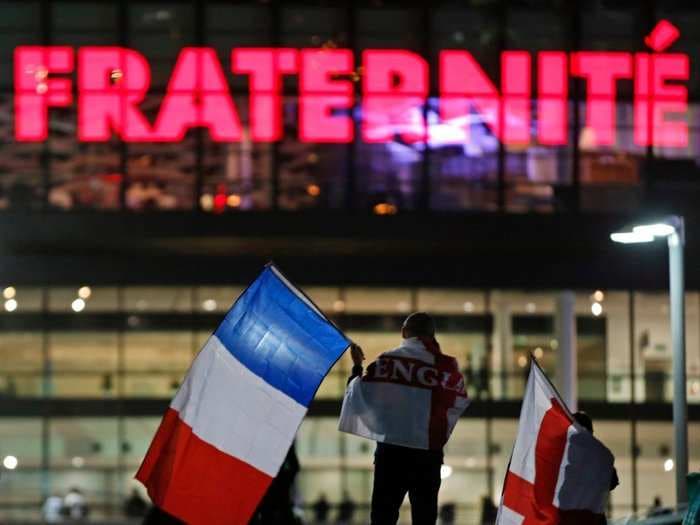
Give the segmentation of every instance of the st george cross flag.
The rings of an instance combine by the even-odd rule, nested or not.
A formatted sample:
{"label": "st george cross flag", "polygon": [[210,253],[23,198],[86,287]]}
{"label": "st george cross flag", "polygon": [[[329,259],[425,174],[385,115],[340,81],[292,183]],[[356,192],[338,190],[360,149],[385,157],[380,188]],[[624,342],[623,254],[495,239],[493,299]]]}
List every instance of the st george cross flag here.
{"label": "st george cross flag", "polygon": [[197,356],[164,417],[136,477],[145,485],[154,505],[191,525],[244,524],[248,522],[282,464],[308,406],[325,375],[349,345],[349,341],[300,290],[295,287],[273,266],[269,265],[239,298]]}
{"label": "st george cross flag", "polygon": [[376,361],[369,365],[365,374],[352,380],[347,387],[341,411],[339,430],[380,442],[420,449],[441,449],[446,443],[460,416],[468,404],[463,377],[454,358],[441,353],[440,349],[434,338],[409,338],[398,348],[381,354]]}
{"label": "st george cross flag", "polygon": [[592,525],[605,522],[604,509],[612,478],[614,457],[611,452],[586,429],[577,423],[544,373],[533,358],[522,406],[517,437],[505,481],[496,525]]}

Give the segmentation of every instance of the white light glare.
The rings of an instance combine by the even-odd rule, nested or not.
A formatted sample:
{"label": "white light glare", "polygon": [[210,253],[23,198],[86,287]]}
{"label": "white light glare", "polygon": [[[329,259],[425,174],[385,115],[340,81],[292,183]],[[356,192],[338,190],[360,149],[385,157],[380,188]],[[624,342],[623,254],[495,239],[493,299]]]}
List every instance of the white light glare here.
{"label": "white light glare", "polygon": [[654,224],[634,226],[633,233],[649,235],[656,237],[665,237],[670,235],[674,233],[676,229],[672,225],[664,223],[654,223]]}
{"label": "white light glare", "polygon": [[440,474],[441,480],[445,480],[451,476],[453,471],[453,469],[451,466],[443,464],[440,470]]}
{"label": "white light glare", "polygon": [[665,472],[669,472],[673,470],[674,466],[674,462],[673,459],[669,458],[664,461],[664,463],[663,467]]}
{"label": "white light glare", "polygon": [[593,315],[597,317],[600,316],[603,310],[602,306],[599,302],[594,302],[591,306],[591,311]]}
{"label": "white light glare", "polygon": [[638,232],[632,231],[634,232],[624,232],[612,233],[610,236],[611,240],[615,242],[627,244],[637,243],[654,242],[654,236],[650,234],[646,233]]}
{"label": "white light glare", "polygon": [[74,312],[80,312],[85,309],[86,304],[84,300],[80,298],[76,298],[72,303],[71,306]]}
{"label": "white light glare", "polygon": [[18,465],[18,460],[15,456],[11,455],[9,455],[4,457],[3,461],[3,465],[6,469],[10,470],[14,470]]}
{"label": "white light glare", "polygon": [[6,311],[8,312],[12,312],[16,310],[18,306],[18,302],[14,299],[10,299],[5,302],[4,306]]}
{"label": "white light glare", "polygon": [[217,307],[217,302],[213,299],[208,299],[204,301],[203,300],[202,306],[205,311],[210,311],[208,312],[214,311]]}

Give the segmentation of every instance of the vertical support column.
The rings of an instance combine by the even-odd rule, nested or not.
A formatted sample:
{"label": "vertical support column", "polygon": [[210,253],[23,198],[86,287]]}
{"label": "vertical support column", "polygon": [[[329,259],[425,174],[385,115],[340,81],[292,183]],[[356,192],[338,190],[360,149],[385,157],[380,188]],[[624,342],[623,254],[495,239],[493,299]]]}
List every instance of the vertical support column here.
{"label": "vertical support column", "polygon": [[684,235],[682,218],[680,224],[668,238],[669,254],[670,286],[670,308],[673,357],[673,412],[677,505],[687,503],[687,488],[686,479],[688,468],[686,381],[685,332],[684,275],[683,253]]}
{"label": "vertical support column", "polygon": [[502,400],[509,399],[511,393],[508,387],[512,384],[513,366],[512,326],[510,308],[500,291],[491,292],[489,305],[492,311],[493,326],[491,340],[491,350],[488,363],[490,374],[489,396],[492,400],[499,393]]}
{"label": "vertical support column", "polygon": [[636,314],[635,309],[635,292],[630,290],[628,294],[629,330],[629,358],[630,364],[629,368],[630,376],[630,405],[631,439],[630,448],[631,456],[632,508],[635,515],[638,511],[638,464],[637,459],[639,454],[639,450],[637,428],[637,422],[638,416],[637,412],[636,391],[636,331],[635,318]]}
{"label": "vertical support column", "polygon": [[[485,328],[484,332],[485,350],[485,359],[479,366],[487,366],[488,370],[486,390],[486,404],[485,419],[486,429],[485,434],[486,456],[487,494],[492,501],[496,498],[493,461],[494,449],[493,442],[492,383],[492,355],[493,347],[491,338],[493,330],[493,323],[489,323],[491,329]],[[487,289],[484,293],[484,311],[488,314],[491,310],[491,293]],[[476,365],[472,359],[472,370],[475,370],[474,365]],[[479,398],[481,392],[476,392],[476,397]],[[480,367],[478,374],[483,374]],[[483,388],[484,385],[480,384],[479,389]]]}
{"label": "vertical support column", "polygon": [[577,411],[577,358],[576,351],[577,347],[575,305],[575,295],[573,291],[567,290],[561,292],[557,298],[556,325],[557,338],[559,342],[559,352],[557,364],[557,377],[561,394],[565,402],[571,411]]}
{"label": "vertical support column", "polygon": [[[44,283],[42,287],[41,294],[42,332],[42,360],[41,397],[44,402],[51,397],[53,393],[51,388],[52,376],[49,334],[49,309],[49,283]],[[50,447],[50,411],[43,409],[41,419],[41,496],[43,502],[51,493],[50,456],[51,452]]]}

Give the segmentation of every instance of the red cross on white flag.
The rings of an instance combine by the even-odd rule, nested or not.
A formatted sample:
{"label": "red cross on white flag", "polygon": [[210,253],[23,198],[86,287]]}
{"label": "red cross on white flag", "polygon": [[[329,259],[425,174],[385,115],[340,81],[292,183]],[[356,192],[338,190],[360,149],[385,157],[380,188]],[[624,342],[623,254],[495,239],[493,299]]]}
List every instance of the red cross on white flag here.
{"label": "red cross on white flag", "polygon": [[497,521],[497,525],[564,525],[604,523],[604,508],[613,472],[614,457],[608,449],[575,421],[556,391],[541,369],[533,359],[521,410],[518,433],[505,480]]}

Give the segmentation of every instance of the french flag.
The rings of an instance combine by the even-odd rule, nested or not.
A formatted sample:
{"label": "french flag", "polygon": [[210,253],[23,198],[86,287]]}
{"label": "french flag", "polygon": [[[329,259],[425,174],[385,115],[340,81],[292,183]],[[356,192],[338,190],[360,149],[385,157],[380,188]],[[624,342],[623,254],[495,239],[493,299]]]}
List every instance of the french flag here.
{"label": "french flag", "polygon": [[147,488],[152,501],[161,509],[189,524],[244,524],[248,522],[282,464],[299,426],[323,378],[349,345],[349,341],[298,288],[293,285],[273,265],[268,265],[259,276],[241,295],[195,359],[180,388],[170,405],[136,476]]}

